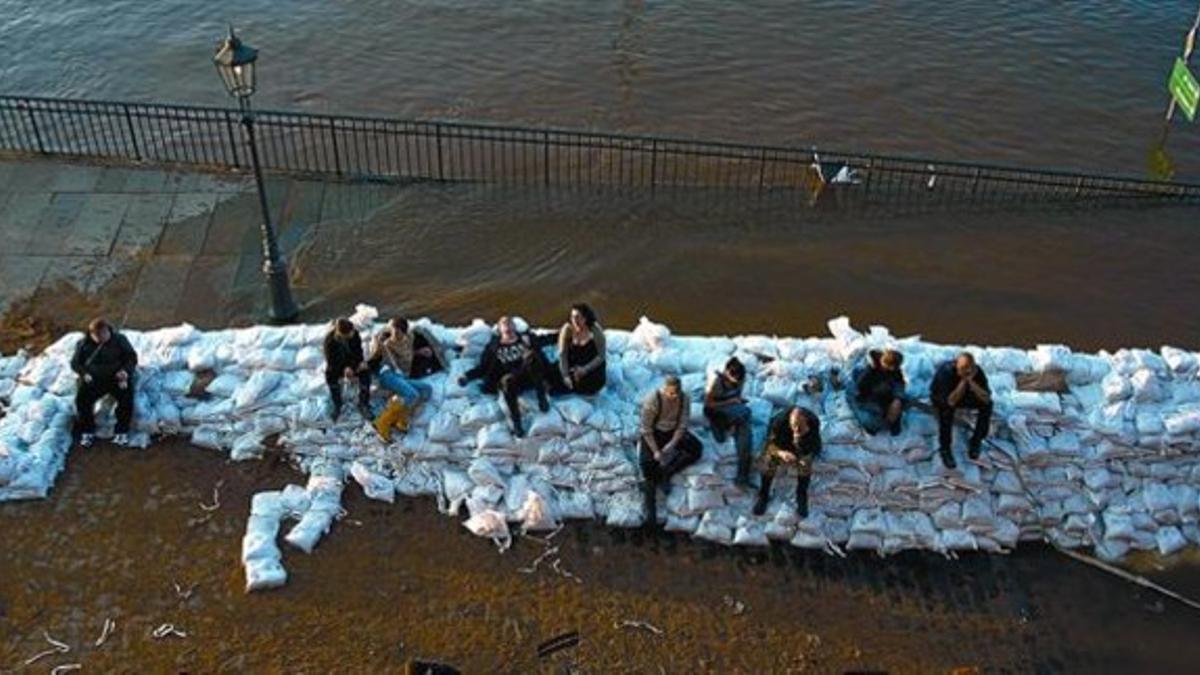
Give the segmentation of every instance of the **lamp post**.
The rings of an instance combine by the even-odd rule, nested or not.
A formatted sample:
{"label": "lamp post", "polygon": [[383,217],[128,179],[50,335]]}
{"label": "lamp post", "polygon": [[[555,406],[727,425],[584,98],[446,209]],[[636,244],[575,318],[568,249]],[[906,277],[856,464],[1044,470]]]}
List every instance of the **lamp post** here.
{"label": "lamp post", "polygon": [[276,323],[289,323],[295,321],[300,313],[292,297],[286,263],[280,251],[267,200],[264,182],[259,160],[255,136],[254,119],[249,99],[255,90],[255,62],[257,58],[257,50],[243,43],[235,34],[231,24],[228,36],[220,43],[213,58],[214,64],[229,94],[237,98],[248,140],[262,214],[261,232],[263,260],[263,271],[267,278],[271,301],[271,320]]}

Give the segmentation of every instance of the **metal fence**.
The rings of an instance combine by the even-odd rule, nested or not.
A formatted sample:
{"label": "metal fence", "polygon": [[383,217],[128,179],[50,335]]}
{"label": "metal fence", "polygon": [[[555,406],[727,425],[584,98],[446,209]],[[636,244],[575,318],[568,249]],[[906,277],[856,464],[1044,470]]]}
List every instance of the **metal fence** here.
{"label": "metal fence", "polygon": [[[963,206],[1042,204],[1200,204],[1200,185],[1152,181],[1134,178],[797,148],[702,141],[663,137],[438,121],[419,121],[263,110],[254,114],[261,158],[265,170],[341,177],[398,180],[465,181],[558,187],[623,187],[649,191],[698,189],[735,192],[740,195],[788,195],[814,206]],[[0,96],[0,151],[180,164],[229,169],[246,169],[249,159],[238,109],[161,104]]]}

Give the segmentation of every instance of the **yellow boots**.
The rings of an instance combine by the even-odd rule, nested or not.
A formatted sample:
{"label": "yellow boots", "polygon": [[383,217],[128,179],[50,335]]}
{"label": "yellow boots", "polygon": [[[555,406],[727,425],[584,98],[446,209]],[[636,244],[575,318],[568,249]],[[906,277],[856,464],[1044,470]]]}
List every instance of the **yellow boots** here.
{"label": "yellow boots", "polygon": [[391,441],[393,428],[398,429],[402,432],[408,432],[410,411],[399,397],[392,396],[384,409],[376,418],[373,423],[377,432],[386,443]]}

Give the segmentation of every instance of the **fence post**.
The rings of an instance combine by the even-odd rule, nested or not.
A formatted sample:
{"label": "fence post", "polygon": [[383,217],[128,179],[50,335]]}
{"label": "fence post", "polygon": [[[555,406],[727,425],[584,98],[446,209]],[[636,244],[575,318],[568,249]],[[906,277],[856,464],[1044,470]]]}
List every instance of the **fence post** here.
{"label": "fence post", "polygon": [[237,144],[233,129],[234,127],[232,120],[230,111],[225,109],[224,115],[229,143],[232,153],[233,163],[235,168],[240,168],[240,161],[237,148]]}
{"label": "fence post", "polygon": [[758,185],[758,190],[761,195],[764,187],[766,156],[766,148],[763,148],[760,153],[760,167]]}
{"label": "fence post", "polygon": [[33,130],[39,153],[42,154],[47,154],[45,150],[38,126],[32,110],[27,103],[22,103],[18,105],[25,110],[30,123]]}
{"label": "fence post", "polygon": [[142,157],[140,151],[134,126],[132,122],[132,117],[130,113],[128,104],[122,104],[125,119],[136,161],[141,161]]}
{"label": "fence post", "polygon": [[652,194],[655,192],[656,186],[656,171],[658,152],[658,148],[657,139],[652,140],[651,167],[650,185]]}
{"label": "fence post", "polygon": [[438,178],[439,182],[445,180],[443,160],[442,135],[442,126],[440,122],[435,122],[435,131],[437,150]]}
{"label": "fence post", "polygon": [[332,117],[329,121],[329,127],[335,163],[335,170],[338,176],[342,175],[340,160],[339,146],[338,146],[335,123]]}
{"label": "fence post", "polygon": [[543,146],[544,172],[544,184],[547,188],[550,184],[550,150],[549,131],[543,131]]}

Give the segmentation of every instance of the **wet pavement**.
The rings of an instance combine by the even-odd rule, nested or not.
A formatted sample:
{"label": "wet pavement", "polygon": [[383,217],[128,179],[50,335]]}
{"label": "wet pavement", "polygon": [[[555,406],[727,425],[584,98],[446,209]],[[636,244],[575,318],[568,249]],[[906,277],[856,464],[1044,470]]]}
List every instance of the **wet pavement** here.
{"label": "wet pavement", "polygon": [[[432,500],[400,499],[394,506],[367,500],[354,484],[346,490],[344,517],[311,555],[286,548],[287,587],[246,596],[238,554],[251,494],[304,479],[279,458],[235,464],[181,442],[165,442],[143,452],[104,447],[72,454],[66,471],[47,501],[0,504],[0,528],[7,542],[0,590],[0,668],[11,668],[48,647],[43,630],[73,650],[16,672],[38,672],[60,663],[82,663],[84,671],[273,672],[377,672],[398,669],[409,657],[439,658],[471,672],[631,672],[971,672],[1004,673],[1193,672],[1200,648],[1192,638],[1200,627],[1200,614],[1041,547],[1027,546],[1010,556],[967,555],[955,560],[914,552],[884,559],[858,554],[843,560],[785,545],[746,550],[572,523],[552,540],[573,580],[541,565],[533,574],[522,573],[546,547],[532,538],[521,538],[504,554],[436,510]],[[577,631],[579,644],[539,659],[537,647],[553,637]],[[153,630],[168,622],[188,636],[154,639]],[[93,646],[109,617],[118,625],[102,647]],[[663,632],[622,624],[641,621]],[[211,516],[199,506],[220,503]]]}

